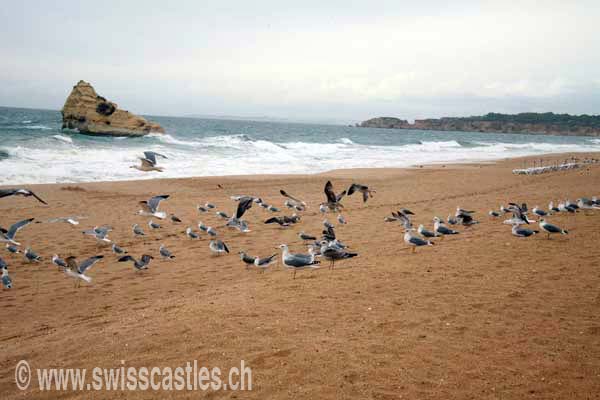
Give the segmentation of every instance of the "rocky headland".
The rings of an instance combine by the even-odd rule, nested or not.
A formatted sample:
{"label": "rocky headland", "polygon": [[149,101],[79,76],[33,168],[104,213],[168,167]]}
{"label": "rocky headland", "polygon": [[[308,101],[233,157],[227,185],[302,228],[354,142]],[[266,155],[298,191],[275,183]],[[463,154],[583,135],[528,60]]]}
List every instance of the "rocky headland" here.
{"label": "rocky headland", "polygon": [[164,129],[157,123],[149,121],[142,117],[118,108],[118,105],[97,94],[90,83],[80,80],[73,88],[62,109],[63,129],[75,129],[84,134],[112,136],[142,136],[151,133],[164,133]]}

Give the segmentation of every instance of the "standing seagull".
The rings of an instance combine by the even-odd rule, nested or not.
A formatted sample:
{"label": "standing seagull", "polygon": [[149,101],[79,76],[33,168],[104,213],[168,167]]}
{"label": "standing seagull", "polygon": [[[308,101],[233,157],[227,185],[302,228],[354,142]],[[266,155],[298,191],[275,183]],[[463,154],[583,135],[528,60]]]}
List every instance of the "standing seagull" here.
{"label": "standing seagull", "polygon": [[174,259],[175,257],[165,246],[161,244],[160,249],[159,247],[159,252],[163,259]]}
{"label": "standing seagull", "polygon": [[220,240],[211,240],[209,244],[209,247],[212,252],[217,254],[218,255],[222,254],[223,253],[229,253],[229,250],[225,243]]}
{"label": "standing seagull", "polygon": [[191,239],[199,239],[200,236],[196,233],[193,231],[191,227],[188,227],[185,232],[187,236]]}
{"label": "standing seagull", "polygon": [[31,248],[27,248],[25,252],[24,253],[24,257],[30,262],[41,262],[42,260],[42,258],[34,252]]}
{"label": "standing seagull", "polygon": [[161,225],[152,221],[151,219],[148,223],[148,226],[152,229],[157,229],[161,228]]}
{"label": "standing seagull", "polygon": [[40,202],[46,205],[49,204],[43,200],[39,197],[32,191],[27,189],[21,188],[13,189],[15,188],[11,189],[4,189],[0,190],[0,198],[12,196],[19,196],[28,197],[32,196],[33,197]]}
{"label": "standing seagull", "polygon": [[113,243],[111,248],[113,252],[113,253],[118,255],[127,254],[127,251],[119,246],[117,244]]}
{"label": "standing seagull", "polygon": [[347,191],[347,195],[350,196],[357,191],[362,193],[363,198],[363,202],[367,202],[368,199],[373,197],[373,193],[377,192],[371,188],[370,190],[368,186],[355,183],[353,183],[349,188]]}
{"label": "standing seagull", "polygon": [[420,224],[417,231],[422,236],[426,238],[432,238],[436,237],[436,234],[426,229],[425,228],[423,224]]}
{"label": "standing seagull", "polygon": [[264,258],[256,257],[254,261],[254,265],[263,273],[274,261],[277,254],[272,255]]}
{"label": "standing seagull", "polygon": [[512,235],[516,236],[517,237],[528,237],[536,234],[540,232],[537,230],[532,230],[520,227],[520,225],[518,224],[513,224],[512,229]]}
{"label": "standing seagull", "polygon": [[170,218],[173,223],[181,223],[182,221],[181,219],[174,214],[170,214]]}
{"label": "standing seagull", "polygon": [[145,254],[144,253],[139,261],[130,255],[127,255],[122,257],[118,259],[118,262],[123,262],[132,261],[137,272],[138,271],[148,269],[148,266],[150,262],[153,258],[152,256]]}
{"label": "standing seagull", "polygon": [[1,269],[2,273],[1,278],[3,287],[7,289],[11,289],[12,287],[12,280],[8,274],[8,265],[4,264]]}
{"label": "standing seagull", "polygon": [[59,271],[62,269],[60,268],[65,268],[68,266],[65,260],[64,260],[57,255],[55,253],[52,258],[52,263],[56,265],[57,266]]}
{"label": "standing seagull", "polygon": [[334,265],[336,260],[340,260],[352,258],[358,256],[358,253],[349,252],[341,248],[335,246],[331,246],[325,243],[320,250],[322,256],[330,261],[329,269],[334,269]]}
{"label": "standing seagull", "polygon": [[431,246],[435,244],[432,241],[424,240],[418,237],[413,235],[411,229],[407,229],[405,232],[404,237],[404,242],[408,245],[412,247],[412,253],[416,252],[416,247],[423,246]]}
{"label": "standing seagull", "polygon": [[541,229],[545,231],[547,234],[547,239],[550,239],[550,235],[552,234],[559,233],[564,235],[568,234],[568,231],[558,227],[545,221],[542,217],[539,221],[539,225]]}
{"label": "standing seagull", "polygon": [[285,268],[293,270],[293,279],[295,279],[296,273],[297,270],[310,269],[316,269],[320,268],[316,264],[320,263],[313,258],[315,258],[314,254],[296,254],[290,253],[287,245],[282,244],[278,247],[282,249],[282,258],[283,264]]}
{"label": "standing seagull", "polygon": [[245,251],[240,251],[239,253],[241,261],[245,263],[246,265],[246,269],[248,270],[250,265],[251,266],[254,265],[254,264],[256,257],[251,256],[244,252]]}
{"label": "standing seagull", "polygon": [[434,217],[434,233],[438,236],[442,236],[442,240],[445,235],[452,235],[459,234],[459,232],[451,229],[445,226],[444,226],[443,222],[440,218],[436,217]]}
{"label": "standing seagull", "polygon": [[538,216],[543,217],[545,217],[547,214],[547,212],[540,208],[536,205],[532,210],[532,212]]}
{"label": "standing seagull", "polygon": [[0,242],[7,242],[18,246],[21,244],[17,242],[16,243],[15,239],[17,232],[24,227],[32,222],[35,218],[31,218],[24,220],[20,221],[14,224],[6,231],[2,229],[0,232]]}
{"label": "standing seagull", "polygon": [[167,214],[162,211],[158,211],[160,202],[169,198],[171,195],[159,195],[151,198],[147,201],[140,201],[139,203],[143,209],[138,211],[138,215],[149,216],[153,216],[160,219],[165,219]]}
{"label": "standing seagull", "polygon": [[78,264],[75,256],[71,256],[66,259],[67,267],[64,268],[64,273],[72,278],[76,279],[75,286],[79,287],[81,280],[85,281],[89,284],[93,279],[85,274],[85,272],[96,263],[104,257],[103,255],[98,255],[87,259]]}
{"label": "standing seagull", "polygon": [[145,234],[141,228],[138,224],[134,224],[132,227],[132,230],[135,236],[144,236]]}

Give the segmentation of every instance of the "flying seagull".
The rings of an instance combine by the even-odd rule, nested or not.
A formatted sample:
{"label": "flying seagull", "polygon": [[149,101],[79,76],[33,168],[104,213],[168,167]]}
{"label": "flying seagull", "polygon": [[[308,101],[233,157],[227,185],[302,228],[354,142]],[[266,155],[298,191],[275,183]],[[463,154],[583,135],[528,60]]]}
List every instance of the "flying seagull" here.
{"label": "flying seagull", "polygon": [[368,199],[373,197],[373,193],[377,192],[373,189],[369,189],[369,187],[365,185],[354,183],[349,187],[347,191],[347,195],[350,196],[356,192],[358,192],[362,193],[363,201],[364,202],[366,203]]}
{"label": "flying seagull", "polygon": [[134,165],[130,167],[138,170],[146,172],[153,171],[163,172],[163,168],[157,166],[157,156],[162,158],[167,159],[167,157],[161,154],[150,151],[144,151],[144,157],[140,157],[141,165]]}
{"label": "flying seagull", "polygon": [[35,218],[31,218],[24,220],[22,220],[10,226],[9,231],[0,230],[0,242],[7,242],[18,246],[21,244],[15,241],[15,238],[18,231],[32,222]]}
{"label": "flying seagull", "polygon": [[79,220],[84,219],[85,219],[85,217],[77,216],[72,216],[70,217],[60,217],[51,219],[47,222],[51,223],[62,222],[67,223],[73,225],[78,225],[80,224]]}
{"label": "flying seagull", "polygon": [[125,262],[132,261],[136,271],[139,271],[147,269],[150,262],[150,261],[154,258],[150,255],[145,254],[141,256],[140,260],[136,260],[135,258],[130,255],[127,255],[122,257],[118,259],[118,262]]}
{"label": "flying seagull", "polygon": [[160,219],[165,219],[167,214],[162,211],[158,211],[159,207],[161,201],[168,199],[171,195],[159,195],[151,198],[147,201],[140,201],[139,203],[143,209],[138,211],[138,215],[149,216],[153,216]]}
{"label": "flying seagull", "polygon": [[108,237],[108,233],[113,229],[109,226],[105,225],[104,226],[96,227],[90,230],[83,231],[82,233],[93,237],[100,243],[111,243],[111,241]]}
{"label": "flying seagull", "polygon": [[340,211],[344,207],[340,202],[346,194],[346,189],[340,193],[336,195],[333,190],[333,186],[331,181],[327,181],[324,188],[324,192],[328,201],[320,204],[326,206],[330,210],[336,212]]}
{"label": "flying seagull", "polygon": [[67,267],[64,267],[64,273],[72,278],[76,279],[75,286],[79,287],[81,280],[85,281],[90,284],[92,278],[86,275],[85,276],[85,272],[105,256],[102,255],[97,255],[99,256],[94,256],[87,259],[78,264],[75,256],[69,256],[66,260]]}
{"label": "flying seagull", "polygon": [[19,196],[28,197],[32,196],[33,197],[40,202],[46,205],[49,204],[43,200],[39,197],[32,191],[28,189],[22,188],[13,188],[11,189],[4,189],[0,190],[0,198],[12,196]]}
{"label": "flying seagull", "polygon": [[568,233],[568,231],[558,227],[545,221],[542,217],[539,221],[539,225],[541,229],[545,231],[547,234],[547,239],[550,239],[550,235],[553,234],[559,233],[563,235],[569,234]]}

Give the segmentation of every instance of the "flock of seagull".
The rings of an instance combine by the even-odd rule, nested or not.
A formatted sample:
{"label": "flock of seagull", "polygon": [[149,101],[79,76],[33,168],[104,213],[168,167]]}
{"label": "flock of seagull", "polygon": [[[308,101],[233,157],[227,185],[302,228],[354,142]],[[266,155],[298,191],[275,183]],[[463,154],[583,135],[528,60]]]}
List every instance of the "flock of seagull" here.
{"label": "flock of seagull", "polygon": [[[499,210],[492,210],[488,213],[491,218],[496,219],[506,214],[513,214],[502,223],[512,226],[512,235],[519,237],[529,237],[544,231],[549,239],[552,234],[567,235],[568,231],[547,221],[548,217],[555,214],[585,212],[600,209],[600,200],[593,196],[591,199],[581,198],[573,202],[569,200],[558,202],[556,207],[551,200],[546,211],[536,205],[530,212],[526,204],[509,203],[507,207],[501,206]],[[334,224],[324,218],[321,236],[312,235],[300,230],[298,238],[309,247],[306,253],[292,253],[287,244],[280,244],[282,266],[291,271],[294,279],[297,271],[318,269],[322,260],[328,261],[330,270],[336,267],[334,263],[359,256],[357,252],[350,251],[348,246],[339,240]],[[457,207],[456,212],[445,220],[436,216],[433,219],[433,229],[429,230],[422,223],[415,229],[411,220],[415,213],[403,207],[385,217],[384,222],[399,222],[404,230],[404,241],[414,253],[417,247],[434,245],[436,239],[443,240],[444,236],[461,234],[455,228],[460,226],[468,228],[479,223],[474,217],[475,211]],[[241,233],[251,232],[248,222],[242,218],[254,205],[272,213],[281,213],[281,209],[265,202],[259,197],[247,195],[236,195],[229,198],[238,203],[231,215],[221,210],[216,210],[215,204],[207,203],[196,207],[200,215],[213,215],[225,222],[223,227],[237,230]],[[319,205],[319,211],[324,215],[331,213],[337,214],[336,221],[341,225],[348,224],[342,213],[344,209],[343,198],[360,192],[364,204],[377,192],[365,185],[354,183],[346,190],[336,194],[329,180],[324,187],[325,201]],[[81,231],[96,240],[98,244],[109,246],[119,262],[131,262],[137,272],[147,270],[154,257],[150,254],[143,254],[137,259],[108,237],[113,230],[108,224]],[[91,267],[103,259],[104,255],[98,255],[79,261],[73,255],[64,259],[55,254],[50,261],[69,277],[75,279],[75,286],[79,287],[82,281],[89,283],[93,280],[87,273]],[[174,224],[181,224],[182,220],[174,214],[160,210],[161,203],[169,199],[170,195],[158,195],[139,203],[140,209],[136,214],[148,218],[147,226],[148,232],[161,229],[163,221],[170,221]],[[17,233],[35,220],[28,218],[15,223],[7,229],[0,228],[0,242],[5,242],[7,251],[14,254],[22,253],[29,263],[38,263],[44,260],[30,248],[21,251],[21,243],[17,241]],[[292,211],[292,215],[278,215],[267,218],[263,224],[278,224],[280,229],[289,229],[302,221],[301,213],[308,208],[307,203],[283,190],[279,193],[285,198],[284,207]],[[215,227],[208,226],[201,221],[197,223],[198,231],[188,225],[184,231],[188,240],[199,240],[204,233],[209,239],[209,249],[216,256],[231,253],[229,248]],[[247,269],[254,268],[262,273],[276,261],[277,254],[263,256],[253,256],[242,250],[237,253]],[[11,196],[33,197],[43,204],[48,204],[29,189],[0,189],[0,198]],[[12,280],[8,272],[8,264],[0,257],[0,268],[3,288],[12,288]],[[85,216],[51,218],[50,223],[63,222],[77,227]],[[155,152],[146,152],[141,164],[156,168],[156,157],[165,157]],[[163,260],[172,260],[176,256],[161,243],[158,254]],[[134,237],[143,237],[147,235],[144,227],[137,223],[132,225],[131,232]],[[534,222],[533,218],[538,218],[539,231],[525,227]]]}

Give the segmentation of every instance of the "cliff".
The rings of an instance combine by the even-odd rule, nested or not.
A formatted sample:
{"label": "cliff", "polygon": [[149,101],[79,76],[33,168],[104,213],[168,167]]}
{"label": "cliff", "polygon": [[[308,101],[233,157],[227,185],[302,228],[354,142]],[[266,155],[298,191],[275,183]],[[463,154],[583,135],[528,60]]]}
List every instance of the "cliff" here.
{"label": "cliff", "polygon": [[438,119],[426,119],[416,120],[412,124],[407,121],[392,117],[383,117],[373,118],[356,125],[360,127],[371,128],[404,129],[448,131],[507,133],[578,136],[600,136],[600,116],[559,114],[549,113],[539,113],[505,114],[490,113],[483,116],[478,116],[459,118],[446,117]]}
{"label": "cliff", "polygon": [[62,111],[63,123],[62,128],[75,129],[84,134],[114,136],[140,136],[152,133],[164,133],[164,129],[158,124],[124,110],[119,109],[117,104],[109,101],[97,94],[91,84],[81,80],[73,88],[64,105]]}

